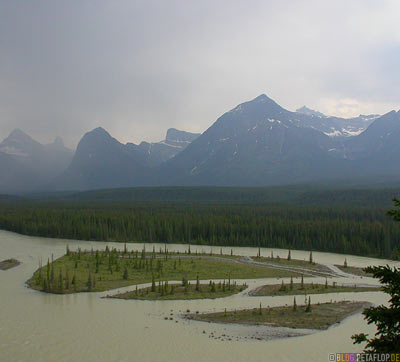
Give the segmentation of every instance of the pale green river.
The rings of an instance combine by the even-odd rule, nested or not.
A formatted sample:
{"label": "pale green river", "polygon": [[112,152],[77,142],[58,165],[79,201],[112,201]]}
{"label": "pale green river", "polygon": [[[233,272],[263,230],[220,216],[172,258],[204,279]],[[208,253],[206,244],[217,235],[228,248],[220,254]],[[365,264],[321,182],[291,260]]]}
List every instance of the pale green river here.
{"label": "pale green river", "polygon": [[[84,249],[103,248],[107,245],[122,248],[121,244],[28,237],[0,230],[0,260],[14,257],[23,263],[17,267],[0,273],[0,361],[213,361],[226,361],[317,362],[328,361],[328,353],[361,351],[362,347],[353,345],[350,336],[359,332],[374,333],[374,327],[367,325],[361,314],[354,315],[325,331],[303,336],[266,340],[271,332],[270,328],[222,325],[184,320],[178,315],[188,309],[192,311],[218,311],[238,309],[245,307],[257,307],[260,302],[265,306],[291,304],[294,297],[247,297],[248,290],[263,284],[280,282],[275,279],[253,280],[248,282],[250,288],[239,295],[215,300],[179,301],[131,301],[99,298],[107,293],[84,293],[73,295],[51,295],[31,290],[25,286],[25,282],[37,268],[39,258],[45,260],[53,254],[55,258],[64,255],[67,243],[72,250],[79,246]],[[316,263],[329,264],[343,264],[345,256],[351,266],[362,266],[382,264],[400,265],[389,261],[338,254],[313,252]],[[323,302],[333,300],[363,300],[378,304],[385,303],[388,297],[380,292],[344,293],[311,296],[313,302]],[[376,280],[356,277],[351,279],[337,278],[338,284],[345,282],[377,285]],[[258,250],[254,248],[232,248],[235,255],[255,256]],[[292,258],[308,260],[309,252],[292,251]],[[192,252],[211,251],[209,246],[191,246]],[[187,250],[187,245],[168,245],[169,250]],[[287,250],[274,249],[274,255],[287,256]],[[128,244],[128,248],[141,250],[144,244]],[[261,249],[262,255],[269,256],[271,249]],[[230,253],[230,248],[223,248],[225,254]],[[213,247],[214,253],[219,252],[220,247]],[[298,305],[305,301],[299,295]],[[324,282],[324,279],[313,278],[314,281]],[[164,320],[172,314],[173,320]],[[156,251],[163,245],[156,244]],[[263,340],[252,338],[260,336]],[[153,247],[147,243],[149,250]]]}

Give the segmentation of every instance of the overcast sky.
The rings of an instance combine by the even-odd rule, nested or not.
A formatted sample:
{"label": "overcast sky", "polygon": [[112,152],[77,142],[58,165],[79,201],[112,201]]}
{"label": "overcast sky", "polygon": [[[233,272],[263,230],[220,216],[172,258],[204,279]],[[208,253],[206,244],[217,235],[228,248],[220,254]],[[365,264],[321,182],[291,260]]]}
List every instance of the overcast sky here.
{"label": "overcast sky", "polygon": [[68,146],[75,147],[82,134],[100,125],[122,142],[157,141],[163,139],[167,128],[171,127],[202,133],[224,112],[243,102],[265,93],[290,111],[304,105],[330,115],[347,116],[372,113],[383,113],[400,108],[400,1],[364,0],[222,1],[85,0],[46,1],[0,0],[0,139],[6,137],[11,130],[18,127],[45,144],[59,134]]}

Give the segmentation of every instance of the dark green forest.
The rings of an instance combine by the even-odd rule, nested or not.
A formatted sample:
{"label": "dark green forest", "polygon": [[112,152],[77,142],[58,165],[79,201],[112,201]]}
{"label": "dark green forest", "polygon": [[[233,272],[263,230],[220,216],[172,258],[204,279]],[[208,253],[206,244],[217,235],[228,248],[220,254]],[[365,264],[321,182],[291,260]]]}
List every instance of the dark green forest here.
{"label": "dark green forest", "polygon": [[17,203],[4,202],[0,203],[0,228],[28,235],[87,240],[130,242],[190,243],[224,246],[242,246],[286,248],[332,252],[400,259],[400,223],[396,223],[387,214],[388,206],[354,206],[338,203],[314,205],[288,203],[272,204],[253,201],[249,203],[243,202],[196,202],[192,201],[178,202],[121,202],[59,201],[55,202],[30,200]]}

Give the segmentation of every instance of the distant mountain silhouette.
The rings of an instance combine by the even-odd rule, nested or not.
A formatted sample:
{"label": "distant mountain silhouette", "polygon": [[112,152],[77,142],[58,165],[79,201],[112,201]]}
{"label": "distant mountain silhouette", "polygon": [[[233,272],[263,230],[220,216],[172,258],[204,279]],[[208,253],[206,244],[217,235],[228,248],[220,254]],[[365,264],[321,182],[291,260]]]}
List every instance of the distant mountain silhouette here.
{"label": "distant mountain silhouette", "polygon": [[[33,139],[21,130],[17,129],[10,133],[10,135],[0,143],[0,153],[2,153],[0,164],[1,173],[0,178],[0,190],[4,190],[8,187],[17,190],[32,190],[48,182],[63,171],[64,171],[71,161],[73,156],[73,151],[66,148],[59,137],[52,143],[48,145],[43,145]],[[9,171],[4,173],[3,169]]]}

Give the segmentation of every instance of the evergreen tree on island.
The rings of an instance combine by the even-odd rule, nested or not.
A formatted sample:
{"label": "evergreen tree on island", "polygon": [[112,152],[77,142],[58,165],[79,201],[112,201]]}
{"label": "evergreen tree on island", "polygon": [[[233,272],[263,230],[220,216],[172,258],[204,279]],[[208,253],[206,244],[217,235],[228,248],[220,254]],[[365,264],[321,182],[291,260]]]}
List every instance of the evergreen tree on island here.
{"label": "evergreen tree on island", "polygon": [[[400,353],[400,269],[395,267],[392,268],[388,265],[385,266],[371,266],[364,269],[365,272],[372,273],[373,277],[379,279],[384,292],[390,295],[389,306],[382,305],[365,309],[363,314],[370,325],[374,323],[378,330],[374,337],[368,338],[368,335],[363,333],[353,335],[354,344],[366,343],[365,352],[376,353]],[[400,201],[397,199],[393,199],[396,209],[389,210],[388,213],[395,221],[400,221]]]}

